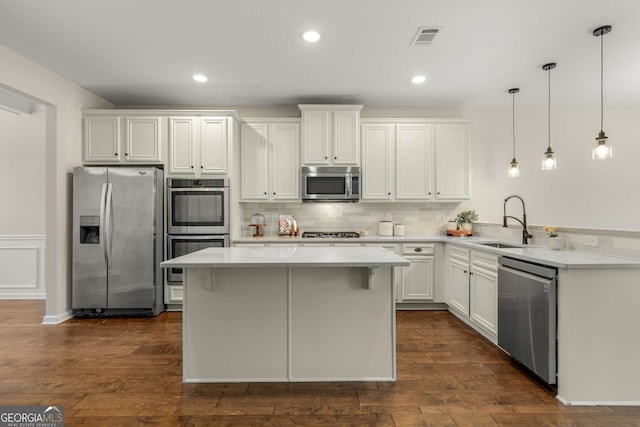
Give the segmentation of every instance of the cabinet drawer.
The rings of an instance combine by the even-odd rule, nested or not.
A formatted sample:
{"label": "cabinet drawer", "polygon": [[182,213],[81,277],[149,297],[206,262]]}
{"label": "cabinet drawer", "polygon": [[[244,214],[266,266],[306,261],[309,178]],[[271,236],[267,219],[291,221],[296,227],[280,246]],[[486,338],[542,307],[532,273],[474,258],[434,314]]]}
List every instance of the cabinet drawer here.
{"label": "cabinet drawer", "polygon": [[173,303],[177,302],[179,303],[183,302],[183,286],[177,285],[179,286],[173,286],[172,285],[168,286],[168,288],[169,293],[168,300],[169,303]]}
{"label": "cabinet drawer", "polygon": [[449,257],[455,259],[464,263],[468,263],[470,259],[470,250],[465,248],[453,246],[452,245],[448,245]]}
{"label": "cabinet drawer", "polygon": [[423,256],[433,256],[435,249],[435,244],[428,244],[417,243],[413,244],[402,244],[402,248],[401,251],[402,255]]}

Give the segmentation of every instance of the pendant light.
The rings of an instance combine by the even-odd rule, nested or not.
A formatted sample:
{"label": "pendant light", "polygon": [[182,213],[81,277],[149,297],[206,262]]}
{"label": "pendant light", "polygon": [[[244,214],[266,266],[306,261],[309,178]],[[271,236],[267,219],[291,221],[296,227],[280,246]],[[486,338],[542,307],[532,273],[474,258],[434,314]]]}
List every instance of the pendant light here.
{"label": "pendant light", "polygon": [[593,36],[597,37],[601,37],[601,111],[601,129],[598,135],[595,139],[595,143],[592,150],[592,158],[594,159],[602,160],[612,158],[612,149],[611,142],[607,143],[608,138],[603,131],[603,42],[604,38],[603,36],[611,31],[612,27],[608,25],[594,29]]}
{"label": "pendant light", "polygon": [[553,151],[550,146],[551,126],[550,116],[551,94],[550,75],[550,71],[556,67],[556,63],[548,63],[542,66],[543,70],[548,72],[548,146],[546,152],[542,156],[542,170],[550,170],[557,169],[557,159]]}
{"label": "pendant light", "polygon": [[512,96],[513,99],[512,104],[512,113],[513,135],[513,158],[508,167],[508,177],[519,177],[520,173],[518,163],[516,159],[515,149],[516,145],[515,132],[515,94],[519,92],[519,88],[513,88],[508,91]]}

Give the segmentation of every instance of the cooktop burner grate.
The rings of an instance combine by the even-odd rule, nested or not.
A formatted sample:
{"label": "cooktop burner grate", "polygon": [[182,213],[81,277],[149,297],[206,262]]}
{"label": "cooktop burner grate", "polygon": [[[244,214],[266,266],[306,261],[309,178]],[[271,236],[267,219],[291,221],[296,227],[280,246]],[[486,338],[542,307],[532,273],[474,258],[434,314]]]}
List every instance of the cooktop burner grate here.
{"label": "cooktop burner grate", "polygon": [[311,231],[307,232],[303,232],[302,235],[303,238],[356,238],[360,237],[359,233],[351,231],[343,232],[322,232]]}

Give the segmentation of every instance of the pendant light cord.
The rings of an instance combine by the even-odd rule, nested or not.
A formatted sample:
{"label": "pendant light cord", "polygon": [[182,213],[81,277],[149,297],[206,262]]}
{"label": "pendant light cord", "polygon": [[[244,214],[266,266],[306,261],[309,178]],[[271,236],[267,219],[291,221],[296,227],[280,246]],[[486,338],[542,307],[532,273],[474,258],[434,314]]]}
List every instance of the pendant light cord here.
{"label": "pendant light cord", "polygon": [[515,147],[515,91],[512,95],[512,123],[513,143],[513,158],[515,161],[516,156]]}
{"label": "pendant light cord", "polygon": [[550,73],[551,68],[549,68],[548,71],[548,150],[549,152],[551,148],[550,145],[551,125],[550,120],[551,117],[550,112],[550,108],[551,102],[550,104],[551,89],[550,84],[551,86]]}
{"label": "pendant light cord", "polygon": [[604,34],[600,35],[601,41],[601,133],[603,130],[603,80],[603,61],[604,63],[603,56],[603,50]]}

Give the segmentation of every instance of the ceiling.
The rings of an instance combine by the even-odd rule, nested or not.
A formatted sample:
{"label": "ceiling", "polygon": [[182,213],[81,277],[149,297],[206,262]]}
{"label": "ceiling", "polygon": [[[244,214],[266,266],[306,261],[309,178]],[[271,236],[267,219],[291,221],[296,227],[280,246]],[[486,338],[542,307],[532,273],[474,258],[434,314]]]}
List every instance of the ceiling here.
{"label": "ceiling", "polygon": [[[0,0],[0,43],[119,106],[135,105],[178,106],[288,105],[300,103],[360,103],[379,106],[511,106],[512,98],[507,89],[519,87],[516,106],[547,106],[549,73],[540,69],[545,62],[557,62],[557,68],[551,71],[552,106],[600,107],[600,41],[591,32],[598,26],[613,25],[613,31],[604,37],[604,107],[639,107],[640,99],[640,0],[217,0],[55,0]],[[442,27],[431,46],[409,46],[420,27]],[[313,45],[302,40],[301,34],[310,28],[320,32],[321,40]],[[428,79],[423,85],[412,85],[410,78],[423,73]],[[209,76],[207,83],[196,83],[191,78],[196,72]]]}

